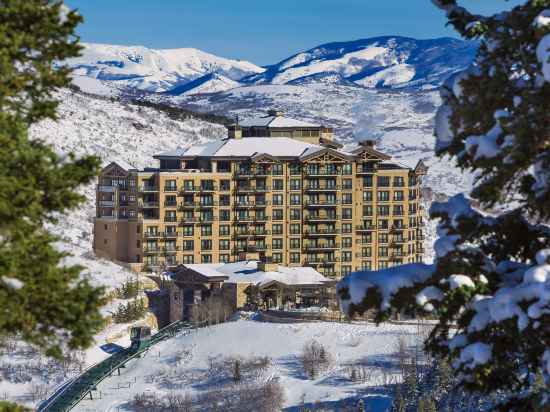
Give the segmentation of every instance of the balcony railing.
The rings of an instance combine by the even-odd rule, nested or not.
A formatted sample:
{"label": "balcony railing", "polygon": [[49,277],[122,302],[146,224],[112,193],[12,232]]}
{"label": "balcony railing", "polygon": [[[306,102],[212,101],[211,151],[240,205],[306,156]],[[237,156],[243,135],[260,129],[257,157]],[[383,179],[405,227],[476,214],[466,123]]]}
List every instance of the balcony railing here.
{"label": "balcony railing", "polygon": [[98,185],[97,188],[98,191],[103,192],[115,192],[118,187],[116,186]]}
{"label": "balcony railing", "polygon": [[100,200],[99,203],[100,206],[107,207],[113,207],[115,206],[115,202],[111,200],[112,201],[104,200]]}
{"label": "balcony railing", "polygon": [[303,249],[307,251],[312,250],[332,250],[340,248],[339,244],[333,243],[335,244],[307,244],[303,246]]}
{"label": "balcony railing", "polygon": [[337,235],[340,231],[339,229],[335,228],[330,228],[328,229],[305,229],[304,231],[304,235],[311,236],[316,236],[333,235]]}
{"label": "balcony railing", "polygon": [[161,232],[145,232],[144,235],[147,238],[157,238],[161,236]]}
{"label": "balcony railing", "polygon": [[164,218],[164,222],[177,222],[177,217],[175,216],[165,216]]}
{"label": "balcony railing", "polygon": [[177,202],[175,201],[165,201],[164,204],[165,207],[175,207],[177,206]]}
{"label": "balcony railing", "polygon": [[306,176],[335,176],[340,175],[342,174],[341,170],[333,169],[306,169],[308,168],[304,169],[304,172]]}
{"label": "balcony railing", "polygon": [[143,201],[142,203],[141,201],[140,207],[145,208],[158,208],[159,206],[159,202],[157,201]]}
{"label": "balcony railing", "polygon": [[311,207],[337,207],[339,203],[339,201],[335,200],[317,200],[307,199],[309,200],[305,200],[305,205]]}
{"label": "balcony railing", "polygon": [[179,235],[177,231],[172,231],[168,232],[163,232],[162,235],[163,237],[168,238],[174,238],[179,236],[177,235]]}
{"label": "balcony railing", "polygon": [[179,192],[181,194],[187,194],[191,193],[200,192],[201,190],[199,186],[185,186],[181,188]]}
{"label": "balcony railing", "polygon": [[177,186],[164,186],[164,192],[176,192],[178,191]]}
{"label": "balcony railing", "polygon": [[340,190],[340,186],[338,185],[306,185],[305,190],[308,191],[336,191]]}
{"label": "balcony railing", "polygon": [[356,227],[356,231],[371,231],[376,229],[376,226],[374,225],[357,225]]}
{"label": "balcony railing", "polygon": [[340,261],[340,259],[336,257],[331,257],[327,258],[307,258],[304,260],[304,264],[307,265],[323,265],[334,264]]}
{"label": "balcony railing", "polygon": [[140,191],[143,192],[157,192],[159,191],[159,187],[158,186],[150,185],[143,185],[140,187]]}
{"label": "balcony railing", "polygon": [[306,221],[335,221],[339,219],[339,215],[306,215],[305,218]]}
{"label": "balcony railing", "polygon": [[182,202],[179,204],[179,208],[178,208],[180,211],[186,209],[192,209],[195,207],[195,203],[193,202]]}

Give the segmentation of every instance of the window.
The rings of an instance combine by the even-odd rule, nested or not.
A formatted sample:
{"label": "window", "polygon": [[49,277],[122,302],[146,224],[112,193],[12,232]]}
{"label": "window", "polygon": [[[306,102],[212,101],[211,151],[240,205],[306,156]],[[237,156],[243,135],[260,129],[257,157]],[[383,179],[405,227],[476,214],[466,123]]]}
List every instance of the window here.
{"label": "window", "polygon": [[189,251],[193,251],[194,249],[194,241],[192,240],[184,240],[183,243],[183,250]]}
{"label": "window", "polygon": [[383,243],[384,244],[388,243],[388,234],[386,233],[379,233],[378,235],[379,243]]}
{"label": "window", "polygon": [[281,179],[273,179],[273,190],[283,190],[283,180]]}
{"label": "window", "polygon": [[230,206],[230,196],[228,195],[220,195],[220,206]]}
{"label": "window", "polygon": [[201,255],[201,263],[212,263],[212,255],[208,254],[203,254],[205,255]]}
{"label": "window", "polygon": [[208,239],[205,239],[201,240],[201,250],[212,250],[212,240]]}
{"label": "window", "polygon": [[397,229],[399,229],[404,228],[403,221],[402,219],[395,219],[393,223],[393,227]]}
{"label": "window", "polygon": [[194,256],[192,255],[184,255],[183,258],[183,263],[186,264],[193,264],[194,262]]}
{"label": "window", "polygon": [[378,228],[381,229],[388,229],[389,226],[388,221],[389,220],[382,219],[378,221]]}
{"label": "window", "polygon": [[169,195],[165,196],[165,206],[169,207],[178,205],[177,204],[176,197],[175,195]]}
{"label": "window", "polygon": [[141,241],[139,240],[136,241],[136,246],[137,248],[141,248]]}
{"label": "window", "polygon": [[368,271],[372,270],[372,265],[371,261],[364,261],[366,262],[362,262],[361,270],[368,270]]}
{"label": "window", "polygon": [[300,205],[301,203],[301,196],[298,194],[291,194],[290,199],[290,204],[293,205]]}
{"label": "window", "polygon": [[290,175],[297,175],[301,174],[301,168],[300,164],[294,163],[292,164],[290,164]]}
{"label": "window", "polygon": [[165,211],[165,216],[164,221],[167,222],[176,222],[177,220],[176,211],[174,210],[170,210],[172,211]]}
{"label": "window", "polygon": [[381,257],[387,257],[388,255],[388,247],[382,246],[381,245],[378,249],[378,256]]}
{"label": "window", "polygon": [[282,263],[282,253],[273,253],[272,256],[272,262],[275,263]]}
{"label": "window", "polygon": [[[393,208],[393,214],[397,216],[403,216],[404,212],[403,205],[394,205]],[[412,206],[411,204],[410,206]]]}
{"label": "window", "polygon": [[417,207],[416,203],[412,203],[410,204],[409,205],[409,214],[416,214],[417,212]]}
{"label": "window", "polygon": [[201,190],[214,190],[214,181],[212,180],[201,180]]}
{"label": "window", "polygon": [[351,262],[352,260],[352,252],[350,251],[343,251],[341,254],[342,261],[345,262]]}
{"label": "window", "polygon": [[342,219],[352,219],[352,209],[350,208],[343,208],[342,211]]}
{"label": "window", "polygon": [[272,248],[275,249],[282,249],[283,247],[283,243],[282,239],[273,239],[272,242]]}
{"label": "window", "polygon": [[415,200],[417,197],[417,191],[415,190],[409,190],[409,200]]}
{"label": "window", "polygon": [[341,272],[343,276],[348,275],[350,272],[351,274],[351,266],[349,266],[345,265],[347,266],[342,266]]}
{"label": "window", "polygon": [[372,233],[368,232],[369,233],[362,234],[361,239],[361,243],[372,243]]}
{"label": "window", "polygon": [[135,202],[136,200],[136,196],[134,195],[129,195],[128,198],[129,202]]}
{"label": "window", "polygon": [[300,190],[301,186],[301,180],[299,179],[291,179],[290,182],[290,190]]}
{"label": "window", "polygon": [[230,210],[222,209],[221,208],[219,217],[220,221],[229,221],[230,219]]}
{"label": "window", "polygon": [[281,163],[277,164],[273,164],[272,167],[272,174],[275,175],[282,175],[283,173],[283,164],[279,164]]}
{"label": "window", "polygon": [[390,176],[378,176],[377,179],[377,185],[380,187],[390,187]]}
{"label": "window", "polygon": [[194,226],[190,225],[185,225],[187,226],[183,226],[183,236],[193,236],[194,234]]}
{"label": "window", "polygon": [[416,186],[418,182],[417,181],[417,177],[413,175],[409,176],[409,186]]}
{"label": "window", "polygon": [[300,247],[300,239],[298,238],[291,238],[290,241],[290,248],[293,249],[299,249]]}
{"label": "window", "polygon": [[194,186],[194,184],[193,180],[185,180],[184,183],[184,189],[187,190],[193,190]]}
{"label": "window", "polygon": [[352,173],[352,164],[344,164],[342,167],[342,174],[345,175],[351,175]]}
{"label": "window", "polygon": [[399,190],[394,192],[394,201],[403,201],[404,199],[404,192]]}
{"label": "window", "polygon": [[390,206],[388,205],[379,205],[377,209],[378,211],[378,215],[381,216],[389,216],[390,212]]}
{"label": "window", "polygon": [[372,255],[372,248],[370,247],[363,247],[362,250],[362,256],[365,257],[371,257]]}
{"label": "window", "polygon": [[273,220],[283,220],[283,210],[281,209],[273,209]]}
{"label": "window", "polygon": [[342,179],[342,189],[347,190],[351,190],[353,186],[352,183],[352,179]]}
{"label": "window", "polygon": [[272,198],[273,205],[283,205],[283,195],[281,194],[274,194],[273,193]]}
{"label": "window", "polygon": [[300,234],[301,229],[301,225],[299,224],[291,224],[290,227],[290,234]]}
{"label": "window", "polygon": [[384,269],[388,268],[388,262],[386,261],[379,261],[378,265],[379,269]]}
{"label": "window", "polygon": [[283,234],[283,225],[281,224],[273,224],[272,227],[272,231],[274,235],[279,235]]}
{"label": "window", "polygon": [[230,189],[230,180],[221,180],[220,183],[220,190],[223,191],[229,191]]}
{"label": "window", "polygon": [[176,191],[177,189],[176,180],[166,180],[164,190],[167,191]]}
{"label": "window", "polygon": [[378,201],[389,201],[390,199],[390,192],[388,191],[378,191],[377,194]]}
{"label": "window", "polygon": [[104,224],[104,230],[108,230],[108,225],[106,224]]}
{"label": "window", "polygon": [[202,225],[201,228],[201,236],[212,236],[212,225]]}
{"label": "window", "polygon": [[230,248],[230,241],[225,239],[223,239],[219,241],[219,249],[222,250],[229,250]]}
{"label": "window", "polygon": [[373,185],[373,177],[372,175],[368,175],[363,177],[363,187],[372,187]]}
{"label": "window", "polygon": [[226,225],[220,225],[219,230],[219,235],[222,236],[228,236],[230,233],[230,226]]}
{"label": "window", "polygon": [[293,264],[300,263],[300,259],[301,257],[300,253],[292,252],[294,253],[290,253],[290,263],[295,263]]}
{"label": "window", "polygon": [[342,204],[348,205],[352,204],[352,194],[350,193],[343,193],[342,196]]}
{"label": "window", "polygon": [[350,237],[343,237],[342,240],[342,248],[348,248],[352,247],[352,238]]}
{"label": "window", "polygon": [[373,215],[373,207],[369,205],[365,206],[363,206],[363,217],[368,217]]}
{"label": "window", "polygon": [[300,220],[301,218],[301,209],[290,209],[290,220]]}
{"label": "window", "polygon": [[135,217],[136,215],[136,214],[135,210],[131,210],[133,209],[129,210],[128,215],[131,217]]}
{"label": "window", "polygon": [[343,223],[342,226],[342,233],[352,233],[352,224],[350,223]]}
{"label": "window", "polygon": [[393,186],[396,187],[403,187],[404,185],[404,178],[399,176],[395,176],[393,180]]}
{"label": "window", "polygon": [[220,254],[219,258],[220,262],[225,263],[229,263],[230,261],[230,255],[226,254]]}

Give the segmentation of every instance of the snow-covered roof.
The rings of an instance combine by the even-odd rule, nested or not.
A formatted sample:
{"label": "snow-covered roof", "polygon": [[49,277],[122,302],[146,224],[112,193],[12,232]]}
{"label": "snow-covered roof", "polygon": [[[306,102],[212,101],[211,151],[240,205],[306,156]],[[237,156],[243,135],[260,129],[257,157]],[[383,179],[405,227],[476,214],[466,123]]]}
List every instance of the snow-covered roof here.
{"label": "snow-covered roof", "polygon": [[302,127],[306,128],[311,127],[317,128],[322,126],[320,125],[307,122],[282,116],[266,116],[262,117],[252,118],[240,121],[239,124],[242,127],[257,127],[280,128],[285,128]]}
{"label": "snow-covered roof", "polygon": [[309,154],[324,149],[322,146],[304,142],[294,139],[283,137],[250,137],[239,139],[226,139],[204,144],[193,146],[186,149],[177,149],[174,151],[165,152],[155,155],[156,158],[161,157],[250,157],[261,154],[265,154],[276,157],[294,157],[301,156],[305,153]]}
{"label": "snow-covered roof", "polygon": [[258,269],[258,261],[242,261],[233,263],[189,264],[183,266],[199,274],[209,278],[215,278],[226,277],[225,282],[230,283],[248,283],[263,286],[274,282],[278,282],[287,285],[320,285],[333,282],[331,279],[325,277],[321,274],[311,267],[288,267],[278,266],[276,271],[269,271],[265,272]]}
{"label": "snow-covered roof", "polygon": [[135,169],[137,168],[128,162],[120,158],[115,158],[109,161],[103,161],[102,164],[102,168],[104,168],[114,163],[115,163],[122,168],[127,171],[132,170],[137,170]]}

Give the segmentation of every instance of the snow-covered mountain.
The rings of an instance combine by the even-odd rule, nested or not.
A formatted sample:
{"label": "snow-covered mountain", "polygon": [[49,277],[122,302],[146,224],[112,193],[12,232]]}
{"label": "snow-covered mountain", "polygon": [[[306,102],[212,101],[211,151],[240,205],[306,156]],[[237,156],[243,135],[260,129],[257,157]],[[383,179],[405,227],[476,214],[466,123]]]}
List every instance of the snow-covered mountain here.
{"label": "snow-covered mountain", "polygon": [[94,83],[80,81],[83,85],[98,89],[110,88],[113,92],[103,94],[136,93],[168,93],[174,95],[221,92],[246,84],[310,84],[314,83],[348,85],[367,88],[437,88],[447,76],[471,64],[477,49],[477,43],[448,38],[421,40],[397,36],[385,36],[360,40],[325,44],[297,54],[272,65],[261,67],[249,62],[223,58],[192,48],[156,50],[140,46],[120,46],[86,43],[82,56],[68,61],[78,79],[86,77],[94,79]]}
{"label": "snow-covered mountain", "polygon": [[249,76],[245,81],[255,83],[267,83],[284,84],[308,78],[313,75],[326,74],[334,74],[362,86],[371,87],[437,86],[450,74],[467,66],[474,58],[478,44],[450,38],[423,40],[397,36],[384,36],[353,41],[328,43],[297,54],[267,68],[264,72]]}
{"label": "snow-covered mountain", "polygon": [[192,48],[155,50],[140,46],[124,46],[86,43],[81,56],[66,61],[74,70],[75,75],[91,77],[110,84],[119,89],[137,89],[150,92],[165,92],[212,73],[219,75],[232,80],[238,80],[246,76],[263,72],[264,69],[250,62],[224,58]]}

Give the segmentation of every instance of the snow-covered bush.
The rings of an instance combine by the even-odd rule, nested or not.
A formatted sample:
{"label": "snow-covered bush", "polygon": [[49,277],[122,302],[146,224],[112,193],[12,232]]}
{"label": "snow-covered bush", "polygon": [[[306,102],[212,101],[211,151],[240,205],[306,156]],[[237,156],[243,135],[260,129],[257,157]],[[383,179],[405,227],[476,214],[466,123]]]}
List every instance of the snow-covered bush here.
{"label": "snow-covered bush", "polygon": [[[426,340],[426,349],[432,354],[446,359],[452,367],[461,388],[488,394],[502,393],[500,409],[531,411],[550,404],[550,227],[546,224],[550,216],[550,0],[532,0],[505,12],[487,17],[472,14],[452,0],[434,0],[434,4],[445,11],[450,22],[464,38],[481,40],[476,62],[470,68],[450,78],[441,90],[443,103],[436,115],[436,154],[450,155],[460,167],[474,172],[477,179],[470,196],[457,195],[444,202],[433,202],[430,216],[439,220],[437,241],[434,246],[436,258],[432,265],[415,263],[373,272],[356,272],[344,279],[337,285],[342,307],[349,315],[375,309],[378,323],[399,312],[415,316],[429,315],[440,320]],[[542,373],[545,388],[541,389],[538,377]],[[485,213],[471,206],[475,201]]]}
{"label": "snow-covered bush", "polygon": [[315,340],[311,340],[304,345],[300,359],[303,367],[304,372],[310,379],[314,379],[321,373],[326,370],[332,365],[334,361],[333,357],[322,344]]}

